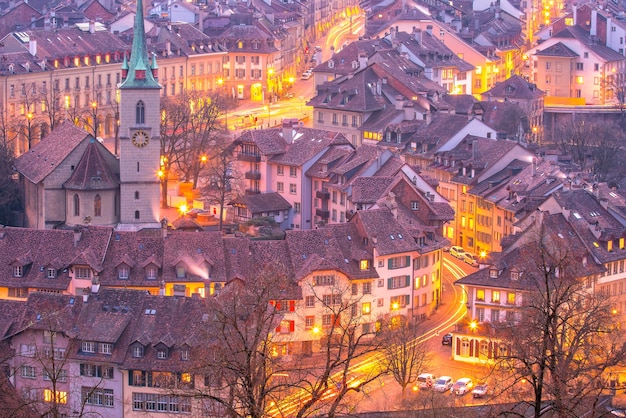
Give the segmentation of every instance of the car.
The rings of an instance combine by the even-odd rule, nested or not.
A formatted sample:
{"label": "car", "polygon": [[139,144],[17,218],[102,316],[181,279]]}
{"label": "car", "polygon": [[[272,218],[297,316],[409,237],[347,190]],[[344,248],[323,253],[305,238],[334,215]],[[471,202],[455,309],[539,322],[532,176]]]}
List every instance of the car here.
{"label": "car", "polygon": [[462,254],[462,258],[461,258],[464,262],[473,266],[477,266],[479,264],[478,263],[475,256],[473,254],[466,252]]}
{"label": "car", "polygon": [[417,387],[420,389],[428,389],[432,388],[433,385],[436,379],[436,378],[433,374],[429,373],[423,373],[417,376]]}
{"label": "car", "polygon": [[453,337],[451,333],[446,333],[448,334],[443,335],[442,340],[442,345],[450,345],[451,347],[452,343]]}
{"label": "car", "polygon": [[484,383],[483,383],[476,385],[474,389],[472,391],[472,396],[475,398],[481,398],[487,395],[489,389],[488,384]]}
{"label": "car", "polygon": [[465,250],[460,246],[452,246],[449,251],[451,256],[455,257],[459,259],[462,259],[463,255],[465,252]]}
{"label": "car", "polygon": [[441,376],[434,382],[433,386],[433,390],[439,392],[445,392],[451,389],[453,385],[453,378],[449,376]]}
{"label": "car", "polygon": [[468,393],[472,390],[473,384],[472,380],[469,378],[459,378],[453,385],[450,392],[456,395],[464,395]]}
{"label": "car", "polygon": [[307,80],[311,78],[312,77],[312,73],[307,71],[305,72],[301,75],[301,79],[303,80]]}

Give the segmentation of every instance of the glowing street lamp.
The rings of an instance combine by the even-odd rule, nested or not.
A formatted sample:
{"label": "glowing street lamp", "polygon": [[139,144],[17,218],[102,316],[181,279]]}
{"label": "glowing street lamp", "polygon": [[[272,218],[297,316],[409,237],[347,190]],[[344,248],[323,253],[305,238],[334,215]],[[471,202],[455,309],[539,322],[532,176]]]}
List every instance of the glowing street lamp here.
{"label": "glowing street lamp", "polygon": [[186,204],[182,204],[179,208],[181,215],[185,216],[186,214],[189,210]]}

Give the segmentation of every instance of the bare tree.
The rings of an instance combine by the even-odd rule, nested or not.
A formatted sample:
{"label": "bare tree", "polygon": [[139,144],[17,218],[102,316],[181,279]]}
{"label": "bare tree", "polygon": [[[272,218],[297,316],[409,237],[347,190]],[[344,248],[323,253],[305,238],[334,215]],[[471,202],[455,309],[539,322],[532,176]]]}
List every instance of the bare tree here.
{"label": "bare tree", "polygon": [[14,178],[14,159],[13,150],[5,143],[0,143],[0,224],[7,225],[13,224],[13,211],[19,209],[21,200],[20,190],[17,182]]}
{"label": "bare tree", "polygon": [[380,336],[387,342],[384,348],[385,358],[385,365],[387,369],[402,389],[401,395],[404,400],[407,387],[415,383],[420,372],[426,368],[430,363],[430,357],[427,343],[420,338],[427,329],[419,323],[411,323],[404,319],[397,323],[391,323],[386,325]]}
{"label": "bare tree", "polygon": [[60,83],[59,79],[51,80],[51,85],[40,88],[39,96],[42,103],[43,111],[44,114],[47,119],[47,125],[50,130],[54,130],[65,118],[66,114],[62,101],[64,100],[63,94],[61,92],[59,83]]}
{"label": "bare tree", "polygon": [[173,169],[178,165],[184,149],[184,140],[188,123],[188,105],[179,97],[169,97],[161,101],[161,119],[160,130],[161,152],[161,170],[160,174],[161,182],[161,206],[164,208],[168,207],[167,191],[168,189],[168,181]]}
{"label": "bare tree", "polygon": [[582,262],[584,255],[562,244],[562,238],[557,238],[547,232],[542,226],[535,233],[534,243],[522,247],[519,267],[521,279],[528,290],[524,295],[518,322],[513,326],[503,328],[496,366],[511,376],[510,386],[519,387],[520,383],[531,389],[528,402],[533,409],[535,418],[543,415],[544,399],[551,399],[552,413],[556,412],[558,416],[575,416],[576,411],[586,402],[597,402],[601,392],[605,388],[603,374],[611,367],[623,361],[625,353],[623,336],[612,325],[614,321],[610,299],[607,295],[593,294],[591,286],[592,278],[586,273],[590,269]]}

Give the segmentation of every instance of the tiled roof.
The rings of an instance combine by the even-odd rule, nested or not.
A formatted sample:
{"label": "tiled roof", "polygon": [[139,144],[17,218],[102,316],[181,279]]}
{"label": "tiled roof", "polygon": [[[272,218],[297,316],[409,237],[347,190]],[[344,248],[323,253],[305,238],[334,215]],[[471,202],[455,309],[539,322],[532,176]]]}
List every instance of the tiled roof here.
{"label": "tiled roof", "polygon": [[416,244],[411,235],[394,217],[390,209],[374,209],[357,211],[356,216],[360,219],[359,226],[363,229],[371,244],[381,256],[405,252],[415,251],[419,251],[420,247]]}
{"label": "tiled roof", "polygon": [[60,165],[63,161],[79,144],[87,139],[90,135],[82,129],[76,126],[70,121],[66,120],[41,141],[30,150],[16,159],[15,166],[18,171],[32,182],[36,184],[42,181]]}
{"label": "tiled roof", "polygon": [[[602,44],[593,43],[587,30],[577,25],[572,26],[568,26],[551,37],[555,39],[562,38],[574,38],[581,42],[582,45],[588,46],[589,50],[601,58],[606,61],[624,61],[624,56],[618,52]],[[574,56],[578,56],[581,54],[577,54]]]}
{"label": "tiled roof", "polygon": [[541,56],[557,57],[570,58],[574,58],[580,55],[569,48],[561,42],[555,44],[544,49],[537,50],[534,55]]}
{"label": "tiled roof", "polygon": [[455,68],[460,72],[472,71],[474,66],[460,58],[456,53],[449,48],[440,40],[427,31],[416,31],[414,33],[398,32],[394,35],[404,48],[414,54],[427,68]]}
{"label": "tiled roof", "polygon": [[[338,133],[324,130],[298,127],[293,129],[293,138],[291,143],[287,145],[284,153],[275,155],[269,159],[269,162],[291,166],[302,166],[328,147],[341,145],[350,146],[351,144],[342,133]],[[281,137],[283,132],[281,129],[280,133]]]}
{"label": "tiled roof", "polygon": [[514,99],[530,100],[539,98],[545,95],[545,92],[537,88],[536,85],[527,81],[519,75],[512,75],[511,77],[495,85],[495,86],[481,95],[484,97],[494,97],[499,99],[503,99],[507,98]]}
{"label": "tiled roof", "polygon": [[64,188],[72,190],[110,190],[115,189],[120,185],[117,177],[108,166],[101,153],[110,151],[91,138],[90,142],[70,178],[64,184]]}
{"label": "tiled roof", "polygon": [[242,206],[247,208],[253,215],[257,214],[277,211],[288,210],[292,207],[287,200],[284,199],[280,193],[260,193],[262,194],[248,195],[243,195],[236,198],[230,203],[238,206]]}
{"label": "tiled roof", "polygon": [[352,187],[352,201],[355,205],[364,204],[373,204],[382,197],[387,191],[388,187],[396,181],[396,177],[383,177],[378,176],[374,177],[359,177],[354,180]]}
{"label": "tiled roof", "polygon": [[[67,290],[70,278],[67,269],[75,260],[83,258],[88,253],[94,268],[98,268],[102,262],[112,230],[110,228],[94,227],[82,228],[82,232],[77,232],[66,230],[60,230],[17,228],[5,227],[0,232],[0,269],[5,270],[0,276],[0,285],[8,287],[25,287],[46,289]],[[23,269],[23,278],[14,277],[10,266],[26,255],[28,260]],[[48,278],[46,268],[53,268],[57,270],[55,278]]]}

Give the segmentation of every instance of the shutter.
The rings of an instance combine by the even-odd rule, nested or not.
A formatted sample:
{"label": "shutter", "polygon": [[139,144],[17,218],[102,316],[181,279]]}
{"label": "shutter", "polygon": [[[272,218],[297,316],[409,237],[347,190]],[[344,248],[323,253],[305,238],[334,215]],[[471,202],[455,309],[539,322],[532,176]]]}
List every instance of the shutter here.
{"label": "shutter", "polygon": [[470,340],[469,349],[470,347],[469,356],[469,357],[473,357],[474,355],[474,340]]}
{"label": "shutter", "polygon": [[493,343],[491,342],[489,342],[488,347],[488,358],[491,359],[493,355],[493,350],[492,352],[493,347]]}
{"label": "shutter", "polygon": [[[134,386],[133,379],[133,370],[131,369],[132,370],[128,370],[128,385],[130,386]],[[81,364],[81,367],[85,365]]]}
{"label": "shutter", "polygon": [[271,300],[269,303],[271,304],[269,305],[275,306],[276,302],[275,304],[275,301]]}
{"label": "shutter", "polygon": [[390,259],[392,258],[388,259],[388,269],[392,269],[393,267],[392,259]]}
{"label": "shutter", "polygon": [[290,332],[294,332],[295,330],[295,321],[291,320],[290,322],[289,320],[289,330]]}
{"label": "shutter", "polygon": [[[141,371],[144,378],[144,382],[145,382],[144,386],[152,387],[152,372]],[[147,375],[147,380],[146,378]]]}
{"label": "shutter", "polygon": [[392,278],[388,278],[388,289],[392,289]]}
{"label": "shutter", "polygon": [[406,256],[405,259],[405,266],[411,266],[411,258],[410,256]]}
{"label": "shutter", "polygon": [[455,347],[456,345],[456,355],[460,355],[460,343],[458,337],[457,339]]}
{"label": "shutter", "polygon": [[294,312],[295,310],[295,302],[294,300],[290,300],[289,303],[289,310],[290,312]]}
{"label": "shutter", "polygon": [[276,301],[276,310],[280,311],[281,309],[281,301]]}
{"label": "shutter", "polygon": [[410,295],[405,295],[405,305],[410,306],[411,304],[411,302]]}
{"label": "shutter", "polygon": [[499,343],[495,342],[493,344],[493,356],[494,358],[498,358],[498,344]]}
{"label": "shutter", "polygon": [[406,281],[406,285],[407,287],[411,286],[411,277],[412,276],[408,275],[405,277]]}
{"label": "shutter", "polygon": [[276,333],[280,333],[281,332],[281,328],[280,324],[276,327],[275,331]]}

